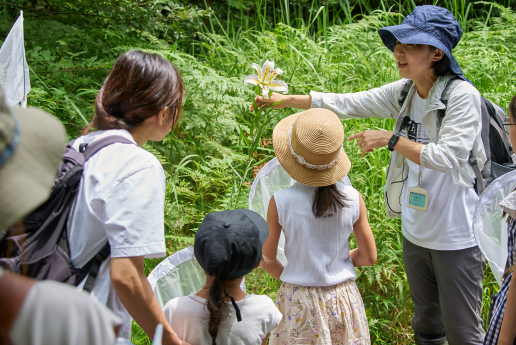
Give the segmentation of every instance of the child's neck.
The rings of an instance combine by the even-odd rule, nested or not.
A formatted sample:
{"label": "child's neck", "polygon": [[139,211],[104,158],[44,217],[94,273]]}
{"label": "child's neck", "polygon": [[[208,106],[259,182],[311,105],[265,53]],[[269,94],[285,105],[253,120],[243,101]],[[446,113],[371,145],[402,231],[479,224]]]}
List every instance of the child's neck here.
{"label": "child's neck", "polygon": [[[241,289],[240,286],[243,277],[233,280],[225,281],[225,286],[227,293],[231,296],[237,301],[244,299],[246,295]],[[208,299],[209,295],[209,290],[211,285],[214,281],[214,278],[210,275],[206,274],[206,280],[207,280],[205,285],[196,295],[205,299]],[[226,301],[230,302],[230,298],[226,297]]]}

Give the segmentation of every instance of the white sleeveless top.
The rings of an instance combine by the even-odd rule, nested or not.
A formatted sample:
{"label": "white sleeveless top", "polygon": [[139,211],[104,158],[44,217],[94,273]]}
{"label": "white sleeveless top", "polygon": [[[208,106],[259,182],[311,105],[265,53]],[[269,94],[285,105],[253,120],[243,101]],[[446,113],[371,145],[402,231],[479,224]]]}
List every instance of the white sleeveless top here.
{"label": "white sleeveless top", "polygon": [[285,236],[285,252],[288,262],[279,279],[288,283],[303,286],[333,286],[349,280],[356,280],[356,275],[352,261],[349,255],[349,238],[353,229],[354,223],[358,220],[360,212],[359,197],[357,190],[352,187],[337,183],[338,189],[344,193],[347,199],[346,204],[350,206],[341,210],[338,214],[330,217],[315,218],[312,209],[313,199],[317,187],[312,187],[296,182],[292,187],[274,193],[280,224]]}

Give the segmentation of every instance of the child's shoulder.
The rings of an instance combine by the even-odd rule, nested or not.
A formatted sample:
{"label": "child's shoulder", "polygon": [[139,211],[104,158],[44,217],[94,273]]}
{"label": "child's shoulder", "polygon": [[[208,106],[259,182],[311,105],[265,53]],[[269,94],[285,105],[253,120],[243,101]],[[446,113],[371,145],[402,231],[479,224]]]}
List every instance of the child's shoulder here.
{"label": "child's shoulder", "polygon": [[283,316],[276,306],[275,302],[269,297],[264,295],[259,295],[249,294],[246,299],[246,304],[249,304],[250,309],[245,312],[251,312],[254,316],[266,319],[274,322],[275,328]]}
{"label": "child's shoulder", "polygon": [[191,311],[197,306],[203,306],[202,299],[194,294],[193,293],[187,296],[177,297],[172,299],[167,302],[163,308],[163,312],[167,315],[167,314],[171,314],[183,311]]}

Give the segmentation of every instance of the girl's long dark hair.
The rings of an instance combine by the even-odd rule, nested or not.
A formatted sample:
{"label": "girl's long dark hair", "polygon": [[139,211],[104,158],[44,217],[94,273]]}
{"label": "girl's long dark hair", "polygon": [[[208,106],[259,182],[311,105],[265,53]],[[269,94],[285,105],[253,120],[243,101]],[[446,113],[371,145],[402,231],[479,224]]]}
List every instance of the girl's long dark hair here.
{"label": "girl's long dark hair", "polygon": [[318,187],[313,200],[313,206],[312,206],[314,215],[316,218],[325,217],[329,217],[337,214],[340,210],[350,206],[346,203],[347,199],[345,194],[338,190],[336,183],[331,185],[322,187]]}
{"label": "girl's long dark hair", "polygon": [[209,318],[208,329],[209,333],[212,338],[212,345],[216,345],[216,339],[220,326],[226,322],[229,316],[229,308],[225,300],[225,296],[221,280],[216,277],[210,287],[209,291],[209,295],[207,301],[207,308],[209,312]]}
{"label": "girl's long dark hair", "polygon": [[128,130],[139,126],[147,119],[157,114],[167,106],[167,120],[173,123],[172,128],[177,121],[181,111],[183,99],[183,82],[177,69],[169,62],[157,54],[151,54],[135,50],[131,50],[123,54],[118,58],[98,94],[95,100],[95,114],[91,123],[82,130],[81,134],[86,135],[93,127],[98,130],[121,129]]}

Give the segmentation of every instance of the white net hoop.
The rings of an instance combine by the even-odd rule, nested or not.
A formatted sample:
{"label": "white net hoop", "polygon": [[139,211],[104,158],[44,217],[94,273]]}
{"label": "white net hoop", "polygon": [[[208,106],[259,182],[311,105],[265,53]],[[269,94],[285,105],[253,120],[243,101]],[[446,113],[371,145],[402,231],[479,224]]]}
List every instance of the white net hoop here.
{"label": "white net hoop", "polygon": [[491,269],[495,278],[500,286],[502,285],[501,278],[505,268],[508,254],[507,249],[507,215],[503,216],[503,210],[499,205],[502,200],[515,190],[516,186],[516,170],[502,176],[493,181],[486,189],[480,197],[475,210],[473,221],[473,232],[478,245],[482,253],[489,263]]}
{"label": "white net hoop", "polygon": [[[251,187],[248,205],[249,209],[254,211],[261,215],[265,219],[267,219],[267,211],[270,199],[274,193],[282,189],[289,188],[296,182],[281,166],[276,158],[274,158],[265,165],[259,172],[255,178]],[[284,265],[286,265],[287,261],[284,251],[285,238],[282,231],[278,245],[277,259]],[[340,182],[351,187],[351,183],[348,176],[345,176]]]}
{"label": "white net hoop", "polygon": [[[168,301],[177,297],[187,296],[191,293],[196,293],[202,289],[206,282],[205,272],[199,264],[194,255],[194,249],[193,246],[179,251],[168,257],[155,267],[147,278],[152,289],[162,309]],[[246,292],[245,281],[245,277],[241,284],[242,291]]]}

